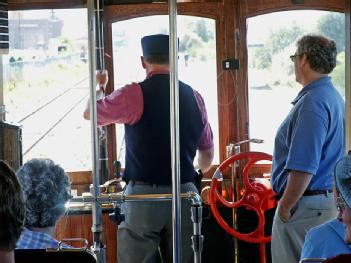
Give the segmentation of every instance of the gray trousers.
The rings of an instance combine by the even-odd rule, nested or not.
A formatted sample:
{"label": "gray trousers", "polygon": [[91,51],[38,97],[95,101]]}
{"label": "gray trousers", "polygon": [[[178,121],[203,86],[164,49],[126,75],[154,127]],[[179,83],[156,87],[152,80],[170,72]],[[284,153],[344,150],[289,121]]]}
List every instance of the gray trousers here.
{"label": "gray trousers", "polygon": [[292,210],[292,215],[288,222],[284,223],[280,219],[277,210],[273,221],[271,251],[272,253],[272,263],[294,263],[299,262],[305,236],[308,230],[325,222],[336,217],[337,212],[334,203],[333,193],[330,194],[326,195],[303,196],[298,202]]}
{"label": "gray trousers", "polygon": [[[118,228],[118,249],[117,254],[119,263],[154,263],[159,262],[160,254],[164,263],[172,262],[172,206],[171,201],[159,201],[155,202],[145,201],[140,202],[125,202],[122,206],[122,212],[125,213],[125,221],[120,224]],[[193,262],[193,254],[191,238],[193,232],[189,200],[182,200],[181,219],[182,241],[181,239],[182,249],[182,263]],[[135,185],[129,184],[126,190],[126,195],[135,194],[156,194],[171,193],[172,191],[170,186]],[[181,184],[181,191],[186,192],[190,191],[197,192],[196,187],[191,183]]]}

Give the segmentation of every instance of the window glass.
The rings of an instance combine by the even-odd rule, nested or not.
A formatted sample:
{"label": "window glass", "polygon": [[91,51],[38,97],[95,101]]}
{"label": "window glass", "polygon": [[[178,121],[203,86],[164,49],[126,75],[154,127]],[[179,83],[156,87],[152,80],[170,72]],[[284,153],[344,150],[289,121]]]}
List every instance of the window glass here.
{"label": "window glass", "polygon": [[337,58],[338,62],[336,67],[331,74],[333,84],[344,97],[345,91],[345,18],[344,14],[340,13],[321,11],[285,11],[252,17],[247,20],[248,30],[247,36],[248,52],[248,76],[249,98],[249,130],[251,138],[265,139],[263,144],[251,144],[251,150],[266,152],[272,154],[274,145],[275,134],[280,124],[287,115],[292,106],[291,101],[295,98],[302,87],[295,80],[294,65],[289,56],[294,54],[296,50],[296,41],[305,34],[321,34],[333,39],[337,45],[338,54]]}
{"label": "window glass", "polygon": [[9,11],[9,25],[10,45],[9,54],[2,57],[3,71],[4,101],[7,113],[6,117],[7,121],[20,124],[22,128],[23,162],[33,158],[50,158],[59,164],[67,171],[91,170],[90,122],[83,120],[82,115],[88,95],[88,76],[87,49],[88,45],[87,34],[87,13],[86,9]]}
{"label": "window glass", "polygon": [[[216,49],[215,20],[199,17],[181,16],[177,17],[178,22],[179,52],[178,71],[179,79],[190,85],[201,94],[204,99],[206,105],[209,121],[213,129],[215,146],[215,163],[219,163],[218,133],[217,85],[216,74]],[[142,53],[140,41],[143,36],[151,34],[168,34],[168,16],[155,16],[143,17],[114,23],[112,29],[113,52],[115,84],[115,89],[119,88],[128,83],[142,81],[145,77],[145,71],[141,65],[140,57]],[[117,155],[120,161],[124,164],[124,130],[123,125],[116,125],[117,147]]]}

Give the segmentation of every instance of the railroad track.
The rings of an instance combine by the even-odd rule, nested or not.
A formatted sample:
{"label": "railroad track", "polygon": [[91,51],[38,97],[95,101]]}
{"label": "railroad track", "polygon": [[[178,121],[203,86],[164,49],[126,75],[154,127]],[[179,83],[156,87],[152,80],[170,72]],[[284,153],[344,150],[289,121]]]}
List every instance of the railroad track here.
{"label": "railroad track", "polygon": [[23,127],[22,133],[23,141],[23,156],[25,157],[30,152],[52,132],[60,124],[82,103],[85,101],[89,94],[85,92],[88,88],[86,85],[84,88],[84,82],[89,78],[85,77],[73,85],[41,105],[31,112],[19,120],[19,122]]}

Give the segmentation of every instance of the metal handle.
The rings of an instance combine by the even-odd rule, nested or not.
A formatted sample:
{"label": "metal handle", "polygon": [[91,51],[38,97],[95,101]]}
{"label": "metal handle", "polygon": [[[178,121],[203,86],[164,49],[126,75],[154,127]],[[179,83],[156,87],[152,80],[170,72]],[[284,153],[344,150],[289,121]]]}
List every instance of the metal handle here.
{"label": "metal handle", "polygon": [[299,263],[303,263],[314,262],[323,262],[327,259],[325,258],[305,258],[301,260],[300,259]]}

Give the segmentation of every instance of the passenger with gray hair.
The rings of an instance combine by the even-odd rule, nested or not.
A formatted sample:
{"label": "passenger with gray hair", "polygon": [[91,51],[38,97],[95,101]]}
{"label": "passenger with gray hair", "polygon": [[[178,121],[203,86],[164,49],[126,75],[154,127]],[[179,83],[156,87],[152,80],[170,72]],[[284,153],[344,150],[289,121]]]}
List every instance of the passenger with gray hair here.
{"label": "passenger with gray hair", "polygon": [[5,161],[0,160],[0,263],[14,263],[14,250],[16,243],[20,236],[23,228],[23,224],[25,211],[22,193],[20,185],[16,177],[15,173],[9,165],[4,162]]}
{"label": "passenger with gray hair", "polygon": [[65,203],[71,198],[70,189],[70,179],[62,168],[49,159],[32,159],[23,165],[17,172],[17,177],[22,187],[24,197],[26,213],[25,220],[25,228],[17,244],[17,248],[24,249],[34,249],[57,248],[59,243],[54,237],[55,228],[56,224],[60,218],[66,212]]}
{"label": "passenger with gray hair", "polygon": [[335,42],[325,37],[316,35],[305,35],[297,43],[297,50],[290,58],[294,64],[296,81],[302,85],[302,89],[292,103],[292,109],[280,126],[276,134],[272,166],[272,174],[271,181],[273,190],[277,193],[278,205],[273,221],[271,250],[272,250],[272,263],[294,263],[299,261],[302,248],[307,231],[312,228],[336,217],[336,211],[333,199],[333,172],[336,162],[344,156],[345,137],[344,100],[333,85],[329,76],[336,65],[336,58],[337,52]]}

